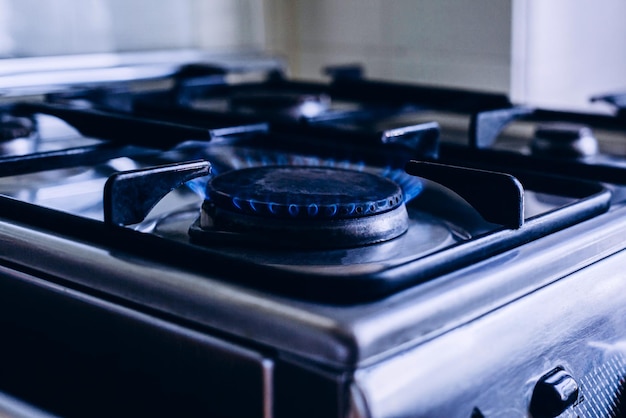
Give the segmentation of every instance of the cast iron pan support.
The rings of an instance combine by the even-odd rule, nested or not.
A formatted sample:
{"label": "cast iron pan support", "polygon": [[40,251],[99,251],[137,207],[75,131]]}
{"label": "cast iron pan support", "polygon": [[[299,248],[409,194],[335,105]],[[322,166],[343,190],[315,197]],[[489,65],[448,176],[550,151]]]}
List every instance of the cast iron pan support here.
{"label": "cast iron pan support", "polygon": [[[470,122],[469,137],[470,147],[456,150],[449,146],[443,153],[445,160],[450,162],[459,161],[464,165],[478,165],[482,167],[489,166],[496,170],[501,167],[508,172],[515,168],[540,172],[555,175],[608,183],[626,184],[626,178],[623,166],[609,156],[601,154],[585,157],[569,158],[565,157],[528,155],[517,152],[500,150],[493,147],[499,136],[508,125],[516,121],[524,121],[531,124],[544,123],[570,123],[578,125],[586,125],[594,129],[603,129],[623,132],[626,128],[626,118],[611,115],[591,114],[519,106],[479,112],[473,115]],[[612,98],[617,102],[622,99]]]}
{"label": "cast iron pan support", "polygon": [[507,174],[483,170],[419,161],[410,161],[405,168],[407,173],[433,181],[455,192],[477,210],[485,220],[502,225],[508,228],[516,229],[521,227],[524,222],[524,209],[523,188],[520,182],[513,176]]}
{"label": "cast iron pan support", "polygon": [[54,103],[31,103],[25,102],[14,105],[12,109],[13,114],[20,116],[31,116],[37,113],[44,114],[60,118],[72,126],[84,136],[109,140],[119,143],[168,149],[189,139],[210,140],[216,135],[211,129],[155,120],[117,113],[108,112],[97,109],[89,109],[75,108]]}
{"label": "cast iron pan support", "polygon": [[104,188],[104,219],[106,224],[127,225],[138,223],[143,221],[153,207],[168,193],[186,182],[195,178],[208,175],[210,171],[210,163],[206,161],[191,161],[116,173],[109,177]]}
{"label": "cast iron pan support", "polygon": [[481,149],[489,148],[493,145],[501,131],[509,124],[515,120],[522,119],[531,116],[535,113],[535,109],[527,107],[509,107],[509,108],[480,112],[476,114],[471,118],[469,132],[470,138],[470,146],[474,148]]}
{"label": "cast iron pan support", "polygon": [[626,119],[626,92],[620,92],[620,93],[600,95],[595,96],[591,97],[590,102],[603,102],[608,104],[614,107],[616,111],[617,116],[623,119]]}
{"label": "cast iron pan support", "polygon": [[380,137],[380,142],[389,146],[394,146],[404,148],[411,151],[418,158],[437,158],[439,151],[440,125],[436,122],[429,122],[420,124],[391,129],[379,133]]}
{"label": "cast iron pan support", "polygon": [[[195,99],[210,96],[215,91],[221,88],[228,90],[230,85],[227,80],[227,76],[233,74],[244,73],[255,69],[250,69],[245,66],[225,66],[206,63],[195,63],[181,66],[174,76],[174,86],[172,90],[173,96],[171,97],[176,103],[183,106],[188,105]],[[266,76],[267,82],[282,83],[285,79],[282,67],[278,65],[260,69]]]}
{"label": "cast iron pan support", "polygon": [[414,84],[376,80],[365,77],[365,72],[361,66],[357,64],[342,65],[326,67],[323,72],[331,77],[330,92],[333,97],[351,100],[368,101],[374,101],[380,103],[397,104],[401,103],[410,104],[417,108],[428,109],[439,109],[449,111],[457,111],[463,113],[473,113],[493,109],[510,108],[512,105],[507,96],[501,94],[477,92],[469,90],[426,86]]}
{"label": "cast iron pan support", "polygon": [[[521,106],[515,106],[500,109],[483,111],[473,114],[470,123],[469,136],[471,148],[480,149],[488,149],[492,147],[501,133],[510,123],[520,120],[527,121],[532,123],[547,122],[571,123],[579,125],[587,125],[595,129],[624,130],[626,126],[625,120],[621,116],[617,118],[611,115],[592,114],[576,112],[571,112]],[[620,99],[626,104],[626,99],[614,98],[615,103],[621,103]],[[601,101],[600,97],[594,100]]]}

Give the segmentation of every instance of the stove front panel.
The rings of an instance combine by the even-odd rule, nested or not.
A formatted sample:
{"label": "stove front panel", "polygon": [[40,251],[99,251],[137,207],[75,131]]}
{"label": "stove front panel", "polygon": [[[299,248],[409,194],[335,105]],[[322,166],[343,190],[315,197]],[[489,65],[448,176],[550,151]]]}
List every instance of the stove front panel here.
{"label": "stove front panel", "polygon": [[[435,417],[528,417],[531,410],[534,417],[622,417],[625,411],[623,403],[626,374],[626,326],[623,319],[626,314],[626,296],[622,290],[625,277],[623,266],[626,261],[626,252],[622,251],[596,263],[520,300],[489,313],[477,321],[464,325],[419,346],[399,353],[388,361],[357,371],[353,389],[367,400],[367,416],[376,418],[404,416]],[[558,378],[550,380],[558,370]]]}
{"label": "stove front panel", "polygon": [[47,412],[63,417],[158,416],[229,416],[268,417],[272,415],[274,375],[274,360],[265,353],[214,337],[192,327],[174,323],[140,311],[17,271],[0,265],[0,323],[3,359],[0,369],[0,389]]}

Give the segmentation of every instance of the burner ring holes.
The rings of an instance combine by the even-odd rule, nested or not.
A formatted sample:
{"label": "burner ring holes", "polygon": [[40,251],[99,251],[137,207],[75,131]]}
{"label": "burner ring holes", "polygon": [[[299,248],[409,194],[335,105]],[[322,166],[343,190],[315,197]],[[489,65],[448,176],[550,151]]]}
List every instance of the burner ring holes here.
{"label": "burner ring holes", "polygon": [[328,206],[324,209],[325,216],[331,217],[337,214],[338,210],[338,209],[337,205],[333,205],[335,204]]}
{"label": "burner ring holes", "polygon": [[290,204],[288,207],[288,212],[292,217],[296,217],[299,213],[299,208],[298,206],[294,204]]}
{"label": "burner ring holes", "polygon": [[347,205],[342,207],[340,211],[340,214],[345,216],[346,215],[350,215],[354,213],[356,208],[356,205],[354,204],[349,204]]}
{"label": "burner ring holes", "polygon": [[269,212],[275,215],[279,213],[279,207],[277,204],[273,203],[269,202],[271,203],[268,203],[268,208]]}
{"label": "burner ring holes", "polygon": [[256,206],[256,203],[252,200],[251,200],[248,202],[250,207],[252,211],[256,213],[257,211],[258,213],[258,210]]}

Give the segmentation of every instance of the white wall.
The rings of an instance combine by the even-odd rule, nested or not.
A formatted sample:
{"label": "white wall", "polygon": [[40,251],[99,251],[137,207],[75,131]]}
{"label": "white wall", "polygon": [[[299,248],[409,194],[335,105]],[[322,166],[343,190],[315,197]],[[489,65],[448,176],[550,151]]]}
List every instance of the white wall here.
{"label": "white wall", "polygon": [[263,49],[264,43],[262,0],[47,0],[0,0],[0,57],[15,57],[127,51],[140,51],[162,49],[200,48],[220,51]]}
{"label": "white wall", "polygon": [[0,57],[51,55],[88,52],[100,52],[112,50],[114,46],[109,35],[111,24],[110,15],[104,0],[88,0],[84,1],[68,0],[52,0],[48,1],[32,0],[0,0]]}
{"label": "white wall", "polygon": [[191,2],[192,22],[194,29],[194,46],[198,48],[223,51],[242,50],[263,50],[265,43],[265,33],[263,7],[263,0],[187,0]]}
{"label": "white wall", "polygon": [[363,63],[370,77],[508,93],[515,102],[552,107],[589,108],[588,99],[593,94],[626,89],[626,27],[623,23],[626,12],[626,0],[249,0],[0,0],[0,57],[29,56],[165,49],[199,48],[211,51],[265,51],[285,57],[293,77],[320,78],[322,67],[332,64]]}
{"label": "white wall", "polygon": [[599,93],[626,90],[626,1],[622,0],[336,0],[264,0],[266,15],[266,49],[286,55],[294,76],[318,77],[320,68],[327,64],[355,62],[363,63],[369,76],[507,93],[517,103],[548,107],[605,111],[608,107],[589,103],[589,97]]}
{"label": "white wall", "polygon": [[417,81],[440,85],[508,92],[510,84],[510,38],[511,6],[509,1],[495,0],[317,0],[265,0],[266,20],[266,48],[270,51],[287,55],[293,75],[311,78],[318,77],[323,65],[359,62],[365,64],[367,75],[398,80]]}
{"label": "white wall", "polygon": [[514,100],[549,107],[566,107],[574,109],[602,109],[597,105],[589,105],[589,97],[599,93],[626,90],[626,2],[622,0],[514,0],[513,57],[511,94]]}

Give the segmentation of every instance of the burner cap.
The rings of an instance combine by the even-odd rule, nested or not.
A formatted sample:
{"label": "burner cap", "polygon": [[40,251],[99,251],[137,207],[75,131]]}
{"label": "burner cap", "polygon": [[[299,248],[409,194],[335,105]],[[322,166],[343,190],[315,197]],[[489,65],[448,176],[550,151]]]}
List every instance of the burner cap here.
{"label": "burner cap", "polygon": [[576,158],[594,155],[598,152],[598,143],[590,127],[585,125],[572,123],[556,122],[546,123],[537,126],[534,139],[531,143],[531,150],[534,155],[553,157],[563,157]]}
{"label": "burner cap", "polygon": [[402,204],[402,191],[399,185],[387,178],[359,171],[330,168],[284,166],[286,167],[260,167],[231,171],[216,177],[210,181],[207,187],[208,196],[220,207],[237,212],[273,218],[294,219],[313,219],[326,218],[331,219],[352,218],[384,212],[394,208]]}
{"label": "burner cap", "polygon": [[314,117],[327,110],[330,105],[330,96],[323,94],[302,94],[295,92],[287,92],[258,91],[254,92],[242,92],[234,94],[230,99],[231,106],[237,110],[262,113],[281,113],[286,116],[297,117]]}
{"label": "burner cap", "polygon": [[34,131],[35,127],[33,122],[29,119],[24,117],[18,117],[7,115],[0,116],[0,141],[7,141],[30,136]]}
{"label": "burner cap", "polygon": [[204,204],[199,227],[206,231],[235,232],[242,241],[299,244],[318,247],[341,247],[363,245],[392,239],[406,231],[408,227],[408,217],[403,201],[402,190],[399,185],[387,178],[369,173],[336,168],[301,166],[269,166],[230,171],[215,177],[207,185],[207,199]]}

